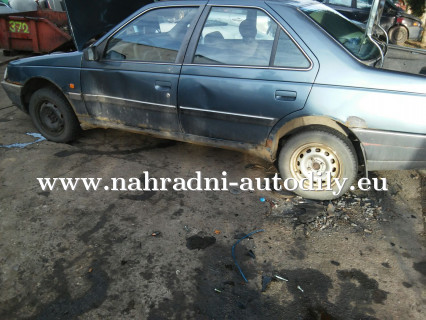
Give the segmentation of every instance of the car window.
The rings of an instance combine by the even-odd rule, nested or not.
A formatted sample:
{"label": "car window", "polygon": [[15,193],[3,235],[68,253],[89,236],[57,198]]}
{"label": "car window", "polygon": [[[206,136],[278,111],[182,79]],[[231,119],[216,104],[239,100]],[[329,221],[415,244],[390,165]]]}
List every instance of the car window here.
{"label": "car window", "polygon": [[267,14],[260,10],[249,8],[213,7],[210,12],[202,31],[197,47],[193,62],[199,64],[207,64],[257,66],[269,66],[277,25]]}
{"label": "car window", "polygon": [[370,9],[372,5],[373,0],[357,0],[356,7],[356,8],[361,9]]}
{"label": "car window", "polygon": [[328,0],[328,4],[341,6],[350,7],[352,6],[352,0]]}
{"label": "car window", "polygon": [[296,45],[284,31],[280,29],[279,33],[280,32],[276,51],[273,63],[273,66],[279,67],[296,68],[310,68],[310,63],[309,61]]}
{"label": "car window", "polygon": [[172,8],[162,8],[149,11],[136,19],[110,38],[105,53],[105,59],[110,60],[123,60],[134,61],[157,62],[165,62],[174,63],[183,40],[196,15],[197,8],[193,7],[174,7]]}
{"label": "car window", "polygon": [[378,59],[380,55],[380,53],[378,49],[372,41],[366,37],[364,31],[358,26],[353,23],[347,18],[324,5],[318,4],[300,8],[307,16],[313,20],[357,58],[364,61]]}

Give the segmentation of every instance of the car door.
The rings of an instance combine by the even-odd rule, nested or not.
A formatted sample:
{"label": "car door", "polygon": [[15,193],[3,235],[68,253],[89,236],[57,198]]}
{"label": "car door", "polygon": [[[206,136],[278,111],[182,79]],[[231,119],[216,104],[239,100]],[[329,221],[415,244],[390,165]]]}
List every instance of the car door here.
{"label": "car door", "polygon": [[180,131],[177,115],[177,88],[183,55],[181,50],[186,46],[190,34],[201,11],[200,6],[194,5],[187,6],[157,7],[149,9],[127,22],[100,45],[105,47],[101,58],[96,61],[84,60],[82,64],[81,80],[83,97],[89,114],[95,121],[111,126],[119,125],[173,132]]}
{"label": "car door", "polygon": [[303,108],[315,78],[318,68],[292,37],[265,9],[240,6],[225,6],[215,5],[214,1],[210,1],[203,14],[201,21],[196,27],[183,64],[179,86],[179,111],[182,128],[188,134],[218,139],[256,144],[263,144],[275,123],[284,116]]}

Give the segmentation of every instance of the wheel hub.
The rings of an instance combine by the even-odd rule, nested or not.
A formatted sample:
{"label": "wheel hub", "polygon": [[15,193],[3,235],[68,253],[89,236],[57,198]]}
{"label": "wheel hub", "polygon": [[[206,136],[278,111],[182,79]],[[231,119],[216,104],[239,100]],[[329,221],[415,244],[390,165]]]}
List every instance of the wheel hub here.
{"label": "wheel hub", "polygon": [[[322,186],[325,186],[327,182],[327,177],[330,176],[331,180],[331,187],[335,184],[335,178],[339,178],[341,174],[341,170],[340,163],[336,154],[330,147],[322,144],[315,144],[311,143],[300,147],[293,154],[291,160],[291,167],[293,176],[296,180],[300,181],[305,178],[310,178],[311,174],[314,179],[313,184],[318,187],[320,182]],[[304,187],[309,187],[309,181],[304,181]]]}
{"label": "wheel hub", "polygon": [[45,102],[41,105],[39,114],[40,116],[40,120],[43,126],[49,131],[53,133],[57,133],[63,130],[64,126],[64,121],[63,116],[59,109],[53,104],[49,102]]}

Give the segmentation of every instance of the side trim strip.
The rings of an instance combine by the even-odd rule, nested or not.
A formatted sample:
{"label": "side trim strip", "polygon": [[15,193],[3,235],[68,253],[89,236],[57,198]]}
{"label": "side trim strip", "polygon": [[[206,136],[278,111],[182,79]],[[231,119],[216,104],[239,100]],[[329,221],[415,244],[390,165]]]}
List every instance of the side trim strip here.
{"label": "side trim strip", "polygon": [[249,115],[245,114],[233,113],[220,111],[210,110],[201,109],[189,107],[180,106],[180,109],[185,110],[191,110],[195,111],[211,113],[215,113],[227,115],[237,116],[265,120],[274,121],[277,119],[268,117]]}
{"label": "side trim strip", "polygon": [[[116,97],[101,95],[87,94],[83,94],[84,98],[89,101],[108,102],[117,104],[121,104],[121,105],[129,103],[133,103],[145,105],[150,105],[176,109],[176,107],[172,105],[162,104],[158,104],[150,102],[143,101],[137,100],[127,99]],[[111,102],[114,101],[116,102]]]}
{"label": "side trim strip", "polygon": [[68,92],[66,93],[71,100],[76,100],[81,101],[83,100],[82,95],[81,93]]}
{"label": "side trim strip", "polygon": [[360,128],[356,128],[352,130],[355,132],[368,134],[377,135],[385,135],[389,136],[396,137],[396,136],[409,138],[426,139],[426,135],[422,134],[403,133],[399,132],[395,132],[379,130],[364,129]]}
{"label": "side trim strip", "polygon": [[180,106],[179,108],[183,116],[188,116],[202,120],[205,118],[210,118],[214,120],[222,120],[228,123],[242,123],[249,124],[257,126],[263,126],[272,127],[278,120],[274,118],[259,116],[243,114],[226,112],[221,111],[209,110]]}

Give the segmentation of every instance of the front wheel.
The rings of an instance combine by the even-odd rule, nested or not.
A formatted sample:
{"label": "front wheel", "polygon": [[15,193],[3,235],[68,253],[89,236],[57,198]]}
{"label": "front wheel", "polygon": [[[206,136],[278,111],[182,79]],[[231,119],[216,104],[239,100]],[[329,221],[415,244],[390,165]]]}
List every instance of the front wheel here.
{"label": "front wheel", "polygon": [[56,142],[69,142],[75,139],[81,129],[73,110],[66,99],[62,95],[52,88],[42,88],[34,93],[31,97],[29,105],[29,113],[34,124],[41,134],[49,140]]}
{"label": "front wheel", "polygon": [[287,180],[287,186],[297,194],[308,199],[321,200],[329,200],[337,198],[349,190],[357,175],[357,169],[358,167],[356,153],[351,143],[347,138],[340,134],[327,131],[317,130],[309,130],[291,136],[283,145],[280,152],[278,160],[279,170],[284,181]]}

